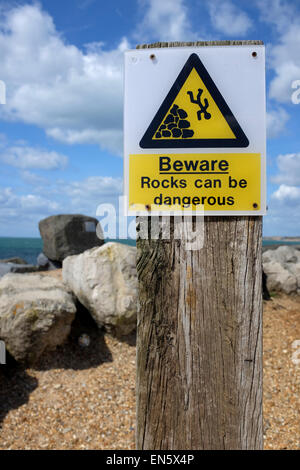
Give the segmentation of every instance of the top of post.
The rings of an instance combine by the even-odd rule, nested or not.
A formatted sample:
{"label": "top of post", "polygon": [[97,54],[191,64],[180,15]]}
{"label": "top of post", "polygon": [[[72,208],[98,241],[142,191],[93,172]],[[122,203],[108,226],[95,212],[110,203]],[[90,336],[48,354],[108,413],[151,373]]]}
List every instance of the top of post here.
{"label": "top of post", "polygon": [[170,47],[189,47],[220,46],[228,46],[259,45],[264,45],[263,41],[259,40],[217,40],[215,41],[200,41],[182,42],[178,41],[172,42],[158,42],[150,44],[145,44],[137,45],[135,49],[157,48]]}

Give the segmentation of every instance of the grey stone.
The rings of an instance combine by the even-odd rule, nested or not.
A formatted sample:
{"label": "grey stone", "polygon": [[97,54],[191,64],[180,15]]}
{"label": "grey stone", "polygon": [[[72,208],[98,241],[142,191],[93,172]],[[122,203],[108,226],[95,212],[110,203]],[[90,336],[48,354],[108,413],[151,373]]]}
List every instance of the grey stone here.
{"label": "grey stone", "polygon": [[25,273],[36,272],[40,270],[40,268],[36,266],[27,264],[23,265],[22,264],[8,263],[1,263],[0,266],[0,277],[3,277],[5,274],[10,273]]}
{"label": "grey stone", "polygon": [[265,262],[263,266],[264,270],[267,276],[267,287],[269,291],[280,291],[284,292],[288,294],[295,292],[297,292],[297,281],[295,275],[286,269],[278,262],[274,261]]}
{"label": "grey stone", "polygon": [[0,263],[9,263],[25,265],[28,264],[24,259],[18,257],[14,257],[12,258],[0,260]]}
{"label": "grey stone", "polygon": [[6,263],[1,263],[0,266],[0,278],[7,274],[12,271],[11,270],[10,265]]}
{"label": "grey stone", "polygon": [[[40,221],[39,225],[40,233],[44,243],[43,252],[51,261],[63,261],[66,257],[84,252],[86,250],[96,246],[102,246],[104,242],[102,229],[97,219],[82,215],[68,214],[70,215],[58,215],[49,217]],[[102,239],[98,237],[102,235]]]}
{"label": "grey stone", "polygon": [[37,265],[44,268],[47,268],[49,264],[49,260],[44,253],[40,253],[37,258]]}
{"label": "grey stone", "polygon": [[11,272],[14,273],[30,273],[37,272],[41,269],[38,266],[26,264],[27,265],[11,264]]}
{"label": "grey stone", "polygon": [[300,263],[297,263],[290,266],[290,272],[295,276],[297,284],[297,293],[300,294]]}
{"label": "grey stone", "polygon": [[64,342],[69,334],[71,326],[75,316],[76,308],[73,296],[67,289],[62,282],[55,278],[48,276],[36,274],[8,274],[0,280],[0,339],[4,341],[9,352],[16,360],[30,364],[34,363],[45,350],[52,349]]}
{"label": "grey stone", "polygon": [[60,269],[62,267],[62,263],[57,261],[53,261],[46,257],[47,256],[43,253],[40,253],[37,258],[37,264],[41,269],[42,270],[48,271]]}
{"label": "grey stone", "polygon": [[136,267],[136,248],[122,244],[110,242],[101,247],[88,250],[79,255],[66,258],[63,262],[63,280],[79,300],[89,311],[99,327],[105,327],[108,332],[119,337],[129,334],[136,328],[137,302],[138,285]]}
{"label": "grey stone", "polygon": [[279,262],[282,266],[286,266],[287,267],[294,263],[299,263],[300,261],[300,251],[291,246],[283,245],[285,246],[281,246],[274,250],[269,250],[263,253],[263,261],[266,262],[274,261]]}
{"label": "grey stone", "polygon": [[300,251],[292,246],[283,245],[273,250],[268,250],[263,253],[263,266],[267,276],[267,286],[270,291],[282,291],[288,294],[293,293],[300,293]]}

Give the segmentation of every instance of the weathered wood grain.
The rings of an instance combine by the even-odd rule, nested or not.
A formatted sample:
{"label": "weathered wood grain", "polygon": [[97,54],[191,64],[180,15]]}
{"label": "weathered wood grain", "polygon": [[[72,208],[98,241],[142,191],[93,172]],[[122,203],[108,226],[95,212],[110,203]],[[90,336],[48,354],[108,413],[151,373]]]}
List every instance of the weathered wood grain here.
{"label": "weathered wood grain", "polygon": [[[137,342],[137,427],[136,444],[138,449],[261,449],[263,445],[262,424],[262,261],[261,256],[262,234],[262,217],[204,217],[204,247],[195,251],[186,251],[184,240],[175,240],[173,234],[174,218],[171,219],[171,236],[169,240],[137,240],[137,266],[139,281],[139,304]],[[140,231],[146,224],[151,225],[151,217],[137,217],[137,226]],[[155,47],[191,45],[195,43],[158,43]]]}

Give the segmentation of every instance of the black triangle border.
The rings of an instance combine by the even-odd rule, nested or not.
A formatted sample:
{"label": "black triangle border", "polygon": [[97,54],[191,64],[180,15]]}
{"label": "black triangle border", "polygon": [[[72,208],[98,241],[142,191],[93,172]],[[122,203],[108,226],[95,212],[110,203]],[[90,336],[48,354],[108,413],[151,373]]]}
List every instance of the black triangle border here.
{"label": "black triangle border", "polygon": [[[139,144],[141,148],[208,148],[234,148],[239,147],[244,148],[249,146],[249,141],[223,97],[197,54],[193,53],[189,57],[174,83],[166,97],[141,140]],[[235,136],[237,139],[190,139],[154,140],[153,137],[158,128],[193,68],[197,71],[210,94],[214,100]]]}

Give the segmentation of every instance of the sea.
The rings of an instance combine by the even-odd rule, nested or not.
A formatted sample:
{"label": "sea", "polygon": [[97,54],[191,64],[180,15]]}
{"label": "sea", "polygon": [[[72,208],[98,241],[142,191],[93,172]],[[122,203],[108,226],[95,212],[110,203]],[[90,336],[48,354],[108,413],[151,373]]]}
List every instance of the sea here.
{"label": "sea", "polygon": [[[43,248],[43,243],[41,238],[18,238],[0,237],[0,260],[15,257],[19,257],[23,259],[28,263],[32,264],[36,264],[37,256],[42,252]],[[279,245],[300,245],[299,241],[287,241],[273,240],[263,239],[263,246]],[[123,239],[117,240],[105,239],[106,242],[110,241],[114,241],[132,246],[136,246],[136,241],[131,239],[125,240]]]}
{"label": "sea", "polygon": [[[41,238],[18,238],[0,237],[0,259],[6,259],[14,257],[19,257],[26,261],[27,263],[36,265],[38,256],[43,250],[43,242]],[[104,242],[115,241],[133,246],[137,245],[135,240],[114,240],[106,239]]]}

